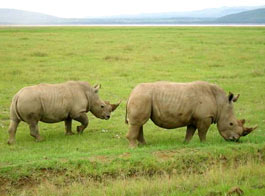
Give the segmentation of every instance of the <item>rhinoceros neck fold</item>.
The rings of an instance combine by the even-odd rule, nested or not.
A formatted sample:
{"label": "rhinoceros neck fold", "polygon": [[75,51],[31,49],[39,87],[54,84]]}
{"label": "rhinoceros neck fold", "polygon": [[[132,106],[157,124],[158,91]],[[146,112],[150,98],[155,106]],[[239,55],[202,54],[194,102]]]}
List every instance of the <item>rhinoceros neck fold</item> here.
{"label": "rhinoceros neck fold", "polygon": [[79,81],[78,83],[80,86],[87,100],[86,112],[88,112],[91,110],[91,106],[93,105],[92,101],[93,103],[93,95],[94,93],[92,87],[88,84],[90,83]]}
{"label": "rhinoceros neck fold", "polygon": [[227,101],[227,99],[225,91],[216,85],[212,84],[211,83],[211,88],[213,93],[215,97],[217,110],[216,109],[215,124],[216,122],[218,126],[222,120],[223,121],[225,116],[224,115],[225,112],[224,111],[226,107]]}
{"label": "rhinoceros neck fold", "polygon": [[93,101],[92,92],[88,91],[86,91],[85,94],[87,99],[87,103],[86,112],[89,112],[91,109],[92,104],[93,106]]}
{"label": "rhinoceros neck fold", "polygon": [[218,105],[217,120],[217,127],[219,131],[220,132],[221,132],[227,129],[229,127],[227,127],[230,121],[234,121],[236,119],[234,113],[233,105],[229,104],[227,100],[226,101],[227,97],[225,96],[223,101],[219,101],[221,102],[216,105]]}

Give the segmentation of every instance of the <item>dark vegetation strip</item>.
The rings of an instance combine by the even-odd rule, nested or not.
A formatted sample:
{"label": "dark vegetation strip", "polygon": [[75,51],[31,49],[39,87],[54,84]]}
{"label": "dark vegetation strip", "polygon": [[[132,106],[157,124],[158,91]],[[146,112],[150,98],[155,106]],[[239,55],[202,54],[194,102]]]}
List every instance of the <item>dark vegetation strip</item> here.
{"label": "dark vegetation strip", "polygon": [[93,160],[70,160],[66,163],[62,163],[60,160],[54,161],[52,165],[49,162],[46,167],[42,163],[41,166],[35,165],[30,165],[22,170],[21,166],[1,168],[1,178],[0,176],[1,191],[3,191],[10,187],[18,188],[32,184],[39,184],[44,179],[54,177],[63,176],[64,182],[62,183],[81,182],[87,179],[99,182],[101,182],[107,179],[127,178],[143,176],[149,177],[163,175],[178,175],[183,174],[188,175],[199,174],[203,174],[213,168],[236,168],[241,165],[245,165],[248,163],[265,164],[265,147],[256,148],[245,150],[244,148],[238,149],[234,149],[234,153],[219,153],[201,152],[201,151],[190,153],[178,153],[178,151],[158,151],[154,153],[152,157],[147,157],[147,161],[143,157],[137,158],[139,160],[134,160],[129,157],[127,158],[118,158],[106,157],[92,161]]}

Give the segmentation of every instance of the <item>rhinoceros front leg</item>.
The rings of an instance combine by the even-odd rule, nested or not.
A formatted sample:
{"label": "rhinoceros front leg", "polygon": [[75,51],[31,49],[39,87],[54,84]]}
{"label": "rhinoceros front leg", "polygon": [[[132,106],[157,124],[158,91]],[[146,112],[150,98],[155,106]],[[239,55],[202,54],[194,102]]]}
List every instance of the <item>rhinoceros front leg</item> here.
{"label": "rhinoceros front leg", "polygon": [[205,142],[206,140],[206,135],[209,128],[211,124],[212,120],[211,118],[208,118],[200,120],[197,122],[198,134],[201,142]]}
{"label": "rhinoceros front leg", "polygon": [[86,113],[81,113],[79,117],[73,119],[81,123],[81,125],[79,126],[77,126],[77,132],[80,134],[82,134],[84,130],[88,125],[88,119]]}
{"label": "rhinoceros front leg", "polygon": [[65,132],[66,130],[65,135],[73,135],[74,133],[72,131],[72,119],[69,119],[65,120]]}
{"label": "rhinoceros front leg", "polygon": [[8,144],[10,145],[14,143],[15,141],[15,136],[17,128],[17,127],[20,121],[18,120],[11,120],[10,123],[8,131],[9,135],[9,136]]}
{"label": "rhinoceros front leg", "polygon": [[38,122],[31,122],[30,124],[29,122],[30,134],[30,135],[36,139],[36,141],[39,141],[37,142],[44,140],[42,139],[44,138],[39,135]]}
{"label": "rhinoceros front leg", "polygon": [[187,127],[186,134],[185,138],[184,143],[189,143],[189,142],[192,138],[196,130],[196,127],[192,125],[188,125]]}

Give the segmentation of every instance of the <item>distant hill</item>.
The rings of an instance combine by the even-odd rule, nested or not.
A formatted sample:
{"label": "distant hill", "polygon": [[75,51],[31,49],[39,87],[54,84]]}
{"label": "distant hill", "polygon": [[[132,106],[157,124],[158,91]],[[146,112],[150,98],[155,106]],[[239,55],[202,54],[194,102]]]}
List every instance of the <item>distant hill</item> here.
{"label": "distant hill", "polygon": [[24,11],[20,10],[12,9],[0,9],[0,24],[26,24],[24,25],[31,24],[55,24],[63,22],[63,19],[57,17],[39,13],[35,12]]}
{"label": "distant hill", "polygon": [[218,18],[216,21],[220,23],[249,23],[247,24],[254,23],[261,23],[265,24],[265,8],[260,8],[262,9],[258,9],[249,11],[242,12],[237,14],[233,14]]}
{"label": "distant hill", "polygon": [[[111,17],[89,18],[74,18],[70,19],[66,18],[61,18],[44,14],[19,10],[11,9],[0,9],[0,25],[67,25],[82,25],[91,24],[89,25],[98,24],[164,24],[223,24],[227,23],[242,24],[265,24],[265,8],[258,9],[252,10],[248,10],[252,7],[242,7],[232,8],[222,7],[224,8],[207,9],[198,11],[174,13],[159,13],[149,14],[115,16]],[[249,11],[241,11],[243,10],[247,10]],[[232,13],[234,14],[227,14]]]}
{"label": "distant hill", "polygon": [[262,7],[260,6],[255,6],[249,7],[250,6],[246,7],[228,7],[212,8],[200,10],[191,11],[181,12],[175,12],[155,13],[146,13],[134,15],[120,15],[109,17],[112,18],[174,18],[178,17],[185,18],[191,17],[192,18],[217,18],[232,14],[234,14],[242,12],[257,9]]}

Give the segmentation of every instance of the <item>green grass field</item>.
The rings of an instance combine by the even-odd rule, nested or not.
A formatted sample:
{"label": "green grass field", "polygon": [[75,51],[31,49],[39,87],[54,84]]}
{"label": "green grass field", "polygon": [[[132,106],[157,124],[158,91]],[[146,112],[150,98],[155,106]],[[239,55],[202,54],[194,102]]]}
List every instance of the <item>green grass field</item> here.
{"label": "green grass field", "polygon": [[[240,187],[246,195],[265,195],[265,48],[265,27],[260,27],[23,27],[0,27],[0,195],[200,195],[212,196],[224,195],[233,187]],[[227,92],[240,93],[240,98],[235,104],[235,114],[240,119],[245,118],[248,126],[258,125],[257,129],[238,143],[226,142],[219,134],[215,125],[210,126],[206,143],[200,143],[196,133],[189,144],[183,144],[186,129],[167,130],[159,128],[150,121],[143,127],[147,145],[134,149],[129,148],[125,136],[129,128],[124,122],[126,100],[134,86],[142,82],[150,82],[159,80],[186,82],[200,80],[216,83]],[[40,123],[40,134],[45,137],[45,141],[37,143],[30,135],[28,127],[24,122],[19,125],[16,136],[16,145],[7,146],[8,135],[7,131],[9,123],[9,108],[12,97],[21,87],[42,83],[57,83],[69,80],[83,80],[93,84],[100,83],[102,87],[99,93],[101,98],[113,102],[122,101],[121,105],[112,115],[111,119],[107,121],[100,120],[88,113],[90,124],[82,135],[64,136],[64,123],[50,124]],[[74,123],[74,130],[78,123]]]}

